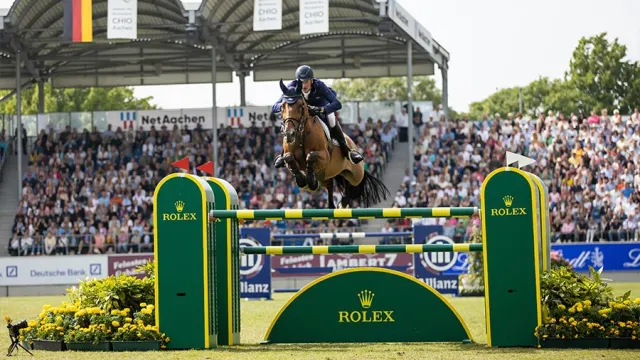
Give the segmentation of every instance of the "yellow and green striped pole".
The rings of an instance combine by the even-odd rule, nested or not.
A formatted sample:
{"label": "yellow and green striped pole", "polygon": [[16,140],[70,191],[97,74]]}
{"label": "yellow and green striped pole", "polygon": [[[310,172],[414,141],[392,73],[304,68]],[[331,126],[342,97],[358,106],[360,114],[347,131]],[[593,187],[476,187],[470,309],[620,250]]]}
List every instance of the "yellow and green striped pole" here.
{"label": "yellow and green striped pole", "polygon": [[330,254],[341,253],[362,254],[385,253],[412,253],[435,252],[482,252],[482,244],[478,243],[470,244],[418,244],[396,245],[346,245],[324,246],[252,246],[242,247],[241,250],[244,254],[266,254],[270,255],[291,254]]}
{"label": "yellow and green striped pole", "polygon": [[213,218],[233,218],[247,220],[273,220],[296,219],[309,219],[320,220],[344,218],[359,219],[381,219],[414,218],[469,217],[478,214],[479,210],[477,207],[438,207],[434,208],[381,208],[359,209],[295,209],[273,210],[213,210],[208,214]]}

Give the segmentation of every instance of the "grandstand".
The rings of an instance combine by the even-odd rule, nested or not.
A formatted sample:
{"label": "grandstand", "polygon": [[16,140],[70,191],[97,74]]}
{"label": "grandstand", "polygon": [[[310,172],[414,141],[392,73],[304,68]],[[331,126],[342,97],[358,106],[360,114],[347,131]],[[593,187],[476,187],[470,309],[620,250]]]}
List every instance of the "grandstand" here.
{"label": "grandstand", "polygon": [[[210,153],[211,131],[173,127],[147,130],[119,129],[100,132],[96,128],[80,130],[67,126],[60,132],[42,129],[28,147],[28,160],[23,178],[22,198],[13,212],[10,235],[3,240],[3,247],[12,256],[153,252],[153,224],[152,219],[154,187],[162,177],[177,170],[171,166],[171,162],[189,155],[194,172],[196,166],[205,162]],[[280,126],[272,127],[229,127],[218,131],[220,161],[217,175],[229,181],[238,191],[241,198],[241,207],[250,209],[326,207],[326,193],[310,194],[297,188],[287,169],[272,169],[273,157],[281,151],[282,141]],[[386,127],[381,126],[375,131],[368,126],[362,132],[358,126],[350,133],[362,148],[368,168],[380,176],[391,158],[395,142],[394,136],[380,136],[395,129],[395,122],[388,122]],[[256,226],[270,226],[275,233],[347,231],[361,230],[361,222],[350,220],[284,222],[280,221],[259,222]],[[15,159],[15,137],[9,137],[7,157]],[[10,193],[15,183],[7,183],[2,185]]]}
{"label": "grandstand", "polygon": [[[503,164],[505,151],[520,153],[537,161],[530,168],[550,186],[552,242],[638,241],[640,171],[637,165],[640,139],[640,117],[637,112],[628,117],[609,116],[604,112],[586,118],[550,114],[533,119],[517,114],[501,119],[498,114],[475,121],[464,119],[450,120],[434,111],[427,120],[416,110],[413,123],[415,127],[414,170],[402,172],[409,162],[393,153],[405,153],[406,142],[399,142],[399,129],[395,119],[360,119],[348,129],[365,155],[368,169],[384,178],[388,186],[397,183],[397,191],[385,206],[402,207],[478,206],[480,185],[487,174]],[[117,130],[79,132],[69,126],[62,132],[42,130],[29,146],[22,198],[11,218],[11,232],[3,246],[12,256],[36,255],[152,252],[152,197],[154,186],[160,178],[174,171],[171,162],[188,155],[193,167],[205,162],[210,151],[212,133],[201,129]],[[281,150],[282,139],[276,123],[273,127],[228,127],[218,132],[220,161],[217,175],[228,180],[239,192],[242,208],[253,209],[284,208],[326,208],[326,194],[312,194],[299,190],[286,169],[272,169],[273,157]],[[268,226],[276,233],[352,231],[390,229],[384,222],[365,224],[354,220],[288,222],[280,221],[255,222],[250,226]],[[419,219],[426,225],[442,225],[444,234],[457,242],[465,242],[479,224],[477,219]],[[12,172],[11,165],[15,165],[16,138],[3,133],[0,142],[2,170]],[[392,230],[411,231],[412,221],[404,219],[391,222]],[[4,181],[0,189],[15,185],[10,181]]]}

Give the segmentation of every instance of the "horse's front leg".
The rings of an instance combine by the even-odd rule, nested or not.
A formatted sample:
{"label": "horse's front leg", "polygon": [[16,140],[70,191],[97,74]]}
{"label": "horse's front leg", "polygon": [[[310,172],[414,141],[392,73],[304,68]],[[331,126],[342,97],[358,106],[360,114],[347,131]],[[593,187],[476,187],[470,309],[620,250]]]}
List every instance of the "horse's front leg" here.
{"label": "horse's front leg", "polygon": [[294,156],[290,151],[284,154],[283,158],[287,167],[293,175],[295,177],[296,183],[299,188],[303,188],[307,186],[307,177],[302,173],[300,168]]}
{"label": "horse's front leg", "polygon": [[307,154],[306,161],[307,165],[306,172],[307,177],[306,178],[308,187],[312,191],[318,191],[320,184],[315,174],[315,165],[317,164],[319,156],[315,151],[312,151]]}
{"label": "horse's front leg", "polygon": [[327,190],[328,200],[328,208],[333,209],[335,209],[335,205],[333,196],[334,192],[333,185],[333,179],[329,179],[324,181],[324,185]]}

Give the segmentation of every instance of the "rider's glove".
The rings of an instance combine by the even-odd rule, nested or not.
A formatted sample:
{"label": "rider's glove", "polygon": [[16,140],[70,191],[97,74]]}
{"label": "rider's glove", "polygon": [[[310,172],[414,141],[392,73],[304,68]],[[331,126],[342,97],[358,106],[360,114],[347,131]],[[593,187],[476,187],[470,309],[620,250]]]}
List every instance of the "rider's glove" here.
{"label": "rider's glove", "polygon": [[308,108],[310,115],[314,116],[319,114],[323,113],[324,108],[310,105],[309,104]]}

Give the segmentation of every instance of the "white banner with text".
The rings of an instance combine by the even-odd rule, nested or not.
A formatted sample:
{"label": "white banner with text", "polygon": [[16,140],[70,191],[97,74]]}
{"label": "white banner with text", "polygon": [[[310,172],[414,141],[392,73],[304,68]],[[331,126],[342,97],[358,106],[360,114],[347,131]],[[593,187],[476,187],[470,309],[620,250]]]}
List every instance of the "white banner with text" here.
{"label": "white banner with text", "polygon": [[280,30],[282,29],[282,0],[254,0],[253,29],[253,31]]}
{"label": "white banner with text", "polygon": [[300,0],[299,18],[300,30],[300,34],[325,33],[329,32],[329,0]]}
{"label": "white banner with text", "polygon": [[[150,130],[152,126],[159,131],[164,125],[170,132],[176,124],[182,130],[185,126],[189,129],[194,129],[199,125],[204,129],[209,130],[213,128],[212,108],[196,108],[191,109],[149,110],[134,110],[112,111],[107,112],[107,121],[114,131],[119,127],[124,130],[132,127],[136,129]],[[265,127],[274,126],[270,120],[271,110],[270,106],[239,106],[237,107],[225,107],[217,108],[217,119],[218,127],[222,126],[226,127],[230,126],[234,128],[241,126],[245,127],[250,127],[255,124],[256,127]],[[279,125],[279,113],[276,117],[276,126]]]}
{"label": "white banner with text", "polygon": [[83,255],[79,256],[73,256],[7,257],[0,257],[0,286],[27,285],[64,285],[77,284],[82,280],[86,278],[106,278],[108,273],[108,257],[105,255]]}
{"label": "white banner with text", "polygon": [[107,31],[107,39],[137,39],[137,0],[108,0],[108,11],[107,20],[108,24]]}

